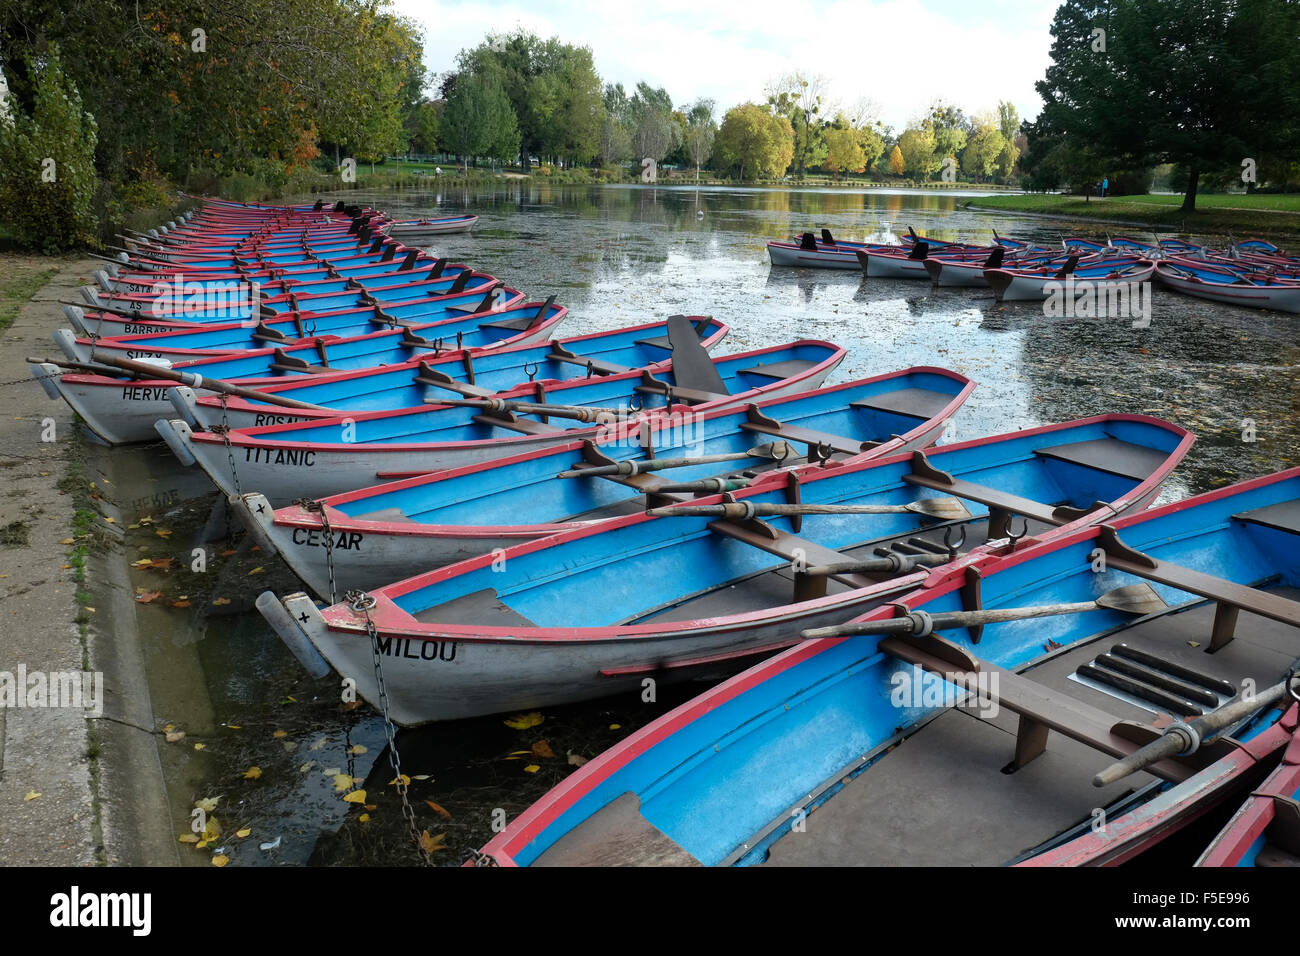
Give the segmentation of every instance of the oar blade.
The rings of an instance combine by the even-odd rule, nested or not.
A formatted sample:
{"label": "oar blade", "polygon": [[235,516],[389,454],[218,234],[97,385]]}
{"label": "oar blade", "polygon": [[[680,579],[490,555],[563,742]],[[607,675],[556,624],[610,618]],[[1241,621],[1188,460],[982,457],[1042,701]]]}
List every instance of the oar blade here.
{"label": "oar blade", "polygon": [[1154,589],[1149,583],[1143,582],[1137,584],[1116,588],[1101,595],[1097,600],[1098,607],[1105,608],[1139,616],[1162,612],[1168,609],[1168,604]]}
{"label": "oar blade", "polygon": [[909,511],[939,520],[969,520],[972,515],[963,503],[957,498],[946,496],[922,499],[906,506]]}

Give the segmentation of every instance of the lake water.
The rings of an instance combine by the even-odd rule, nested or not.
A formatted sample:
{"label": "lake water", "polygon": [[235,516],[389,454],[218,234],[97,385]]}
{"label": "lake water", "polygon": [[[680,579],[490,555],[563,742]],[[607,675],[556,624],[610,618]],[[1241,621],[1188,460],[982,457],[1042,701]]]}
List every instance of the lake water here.
{"label": "lake water", "polygon": [[[1300,463],[1300,317],[1224,307],[1155,289],[1149,328],[1134,328],[1131,318],[1049,319],[1037,303],[996,304],[988,290],[937,290],[919,281],[864,279],[859,273],[772,268],[765,252],[766,239],[824,227],[843,239],[882,239],[908,228],[943,239],[988,242],[994,232],[1054,244],[1064,235],[1102,236],[1101,228],[962,209],[962,195],[821,190],[524,186],[339,194],[404,216],[471,211],[482,217],[475,231],[430,244],[430,251],[495,275],[539,301],[553,294],[571,311],[560,335],[600,331],[680,313],[713,315],[732,326],[718,352],[735,352],[802,338],[828,339],[849,349],[832,382],[914,365],[942,365],[980,383],[955,422],[957,440],[1106,412],[1155,414],[1195,431],[1198,441],[1165,490],[1167,500]],[[217,796],[223,836],[204,852],[182,847],[184,862],[205,866],[215,846],[235,865],[417,863],[392,785],[382,719],[367,707],[341,710],[336,678],[310,682],[251,606],[257,592],[299,590],[293,575],[229,530],[223,503],[200,472],[181,468],[163,445],[105,449],[86,444],[89,465],[104,480],[106,507],[127,530],[124,544],[99,560],[127,562],[174,557],[172,569],[130,568],[132,590],[162,593],[145,605],[118,593],[115,605],[135,614],[158,722],[186,730],[185,740],[160,745],[176,834],[186,833],[195,800]],[[495,716],[401,733],[397,740],[418,826],[445,845],[434,861],[454,865],[580,763],[699,690],[697,686],[661,690],[652,704],[633,697],[544,710],[542,724],[519,731]],[[370,813],[341,800],[335,775],[364,777]],[[202,575],[186,570],[192,548],[205,546],[212,562]],[[1248,423],[1257,441],[1242,440]]]}

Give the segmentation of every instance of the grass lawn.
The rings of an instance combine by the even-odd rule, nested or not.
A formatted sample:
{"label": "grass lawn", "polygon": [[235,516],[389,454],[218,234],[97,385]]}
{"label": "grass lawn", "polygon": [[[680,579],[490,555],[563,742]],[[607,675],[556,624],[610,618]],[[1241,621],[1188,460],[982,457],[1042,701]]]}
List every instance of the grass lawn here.
{"label": "grass lawn", "polygon": [[1223,233],[1243,237],[1260,233],[1300,238],[1300,195],[1197,195],[1197,211],[1186,215],[1181,209],[1182,197],[1175,195],[1145,195],[1086,200],[1078,196],[1035,194],[982,197],[969,200],[968,205],[973,208],[1114,221],[1151,227],[1162,231]]}
{"label": "grass lawn", "polygon": [[0,255],[0,330],[7,329],[17,316],[22,306],[34,296],[56,273],[58,269],[46,267],[46,260],[34,256]]}

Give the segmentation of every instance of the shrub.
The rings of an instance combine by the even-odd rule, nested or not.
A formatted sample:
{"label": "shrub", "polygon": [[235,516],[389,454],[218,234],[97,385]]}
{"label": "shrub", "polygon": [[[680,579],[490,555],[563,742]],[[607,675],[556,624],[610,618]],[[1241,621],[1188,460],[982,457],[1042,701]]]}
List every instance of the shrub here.
{"label": "shrub", "polygon": [[32,116],[23,115],[11,96],[9,115],[0,119],[0,209],[5,210],[6,221],[18,243],[51,252],[95,241],[96,218],[94,210],[97,188],[94,159],[98,128],[92,115],[82,109],[81,97],[73,81],[64,73],[55,50],[43,64],[32,63],[37,78]]}

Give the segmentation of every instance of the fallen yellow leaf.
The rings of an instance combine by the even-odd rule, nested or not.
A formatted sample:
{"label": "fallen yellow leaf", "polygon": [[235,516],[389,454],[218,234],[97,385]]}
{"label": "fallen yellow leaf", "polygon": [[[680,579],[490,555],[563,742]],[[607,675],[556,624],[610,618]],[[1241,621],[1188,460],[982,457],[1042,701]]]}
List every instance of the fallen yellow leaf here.
{"label": "fallen yellow leaf", "polygon": [[211,861],[213,866],[219,867],[223,867],[228,863],[229,859],[226,855],[222,854],[214,855]]}
{"label": "fallen yellow leaf", "polygon": [[169,732],[165,734],[165,741],[169,743],[176,743],[183,739],[186,735],[184,731],[175,731],[173,732]]}
{"label": "fallen yellow leaf", "polygon": [[451,819],[451,814],[445,808],[431,800],[425,800],[426,804],[433,810],[440,815],[446,818]]}
{"label": "fallen yellow leaf", "polygon": [[260,767],[256,766],[251,766],[243,775],[243,779],[257,779],[261,777],[262,771]]}
{"label": "fallen yellow leaf", "polygon": [[352,747],[349,752],[355,755],[365,754],[369,750],[363,745],[357,744]]}
{"label": "fallen yellow leaf", "polygon": [[248,576],[264,573],[264,567],[259,566],[248,572]]}
{"label": "fallen yellow leaf", "polygon": [[29,790],[25,796],[23,801],[31,801],[39,798],[43,795],[38,792],[33,790]]}
{"label": "fallen yellow leaf", "polygon": [[246,838],[251,835],[251,828],[244,828],[236,831],[236,836],[242,838]]}
{"label": "fallen yellow leaf", "polygon": [[443,844],[446,834],[444,833],[432,837],[426,829],[421,834],[419,841],[421,848],[427,853],[434,853],[448,848]]}
{"label": "fallen yellow leaf", "polygon": [[538,712],[528,712],[530,713],[521,714],[504,721],[505,725],[513,729],[520,730],[528,729],[542,723],[544,719],[542,715]]}
{"label": "fallen yellow leaf", "polygon": [[337,791],[341,792],[350,788],[353,784],[353,778],[349,775],[340,773],[334,776],[334,784]]}
{"label": "fallen yellow leaf", "polygon": [[178,841],[187,844],[197,844],[199,840],[198,836],[192,833],[186,833],[179,836]]}
{"label": "fallen yellow leaf", "polygon": [[523,771],[530,773],[535,773],[540,770],[540,766],[535,764],[530,764],[525,767]]}
{"label": "fallen yellow leaf", "polygon": [[195,743],[193,750],[200,751],[204,749],[206,745],[203,743]]}
{"label": "fallen yellow leaf", "polygon": [[195,801],[195,807],[202,810],[208,814],[212,813],[220,800],[220,796],[215,797],[205,798]]}
{"label": "fallen yellow leaf", "polygon": [[344,795],[343,801],[356,804],[365,804],[366,790],[356,790]]}
{"label": "fallen yellow leaf", "polygon": [[281,729],[279,729],[273,732],[273,738],[278,739],[287,736],[287,732]]}
{"label": "fallen yellow leaf", "polygon": [[543,758],[554,758],[555,755],[549,744],[549,741],[544,739],[534,743],[531,752],[538,757]]}
{"label": "fallen yellow leaf", "polygon": [[410,778],[407,775],[403,774],[399,777],[389,781],[389,785],[397,785],[400,781],[403,786],[409,786],[410,782]]}
{"label": "fallen yellow leaf", "polygon": [[217,606],[222,606],[229,605],[232,601],[228,598],[223,597],[219,597],[214,599],[212,603]]}
{"label": "fallen yellow leaf", "polygon": [[364,823],[370,820],[370,813],[363,813],[358,818],[360,822]]}

